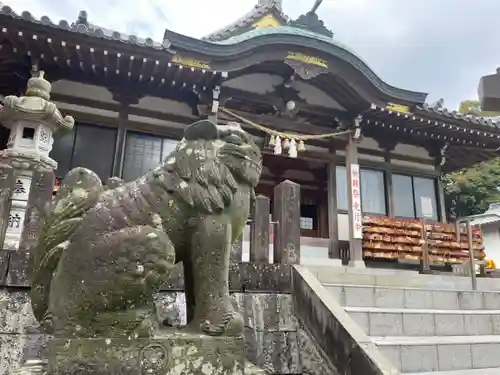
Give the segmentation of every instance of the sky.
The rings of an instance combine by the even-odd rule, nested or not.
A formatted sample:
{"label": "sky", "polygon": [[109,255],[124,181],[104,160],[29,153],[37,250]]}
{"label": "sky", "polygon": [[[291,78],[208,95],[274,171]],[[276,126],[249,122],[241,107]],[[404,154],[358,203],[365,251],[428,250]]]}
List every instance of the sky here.
{"label": "sky", "polygon": [[[319,16],[334,33],[334,39],[346,45],[364,60],[381,79],[394,86],[429,93],[428,103],[444,98],[446,108],[457,109],[461,100],[477,98],[477,86],[481,75],[493,74],[500,65],[500,29],[499,24],[500,0],[324,0],[318,12]],[[218,29],[247,13],[256,4],[257,0],[96,0],[0,0],[18,12],[28,9],[36,18],[47,14],[54,22],[63,19],[72,21],[76,19],[80,10],[86,10],[91,23],[123,32],[161,41],[165,28],[191,36],[200,37]],[[293,19],[308,11],[315,0],[283,0],[284,11]]]}

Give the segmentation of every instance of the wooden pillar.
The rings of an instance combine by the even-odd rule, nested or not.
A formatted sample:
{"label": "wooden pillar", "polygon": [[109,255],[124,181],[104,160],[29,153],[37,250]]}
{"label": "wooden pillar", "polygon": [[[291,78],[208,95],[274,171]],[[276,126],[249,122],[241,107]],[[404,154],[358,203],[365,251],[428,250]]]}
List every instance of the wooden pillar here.
{"label": "wooden pillar", "polygon": [[300,185],[289,180],[285,180],[274,188],[273,215],[273,219],[276,223],[274,250],[274,263],[291,264],[300,264]]}
{"label": "wooden pillar", "polygon": [[442,179],[442,175],[441,172],[437,179],[437,204],[439,211],[440,221],[443,223],[447,223],[446,206],[444,191],[444,185]]}
{"label": "wooden pillar", "polygon": [[218,118],[219,102],[220,90],[220,86],[215,86],[213,90],[213,96],[209,114],[207,119],[216,124],[218,124]]}
{"label": "wooden pillar", "polygon": [[360,193],[360,172],[358,160],[358,146],[357,141],[353,138],[353,134],[349,134],[348,138],[348,142],[346,146],[346,167],[348,190],[348,209],[349,231],[349,245],[350,255],[349,266],[365,267],[362,251],[362,217]]}
{"label": "wooden pillar", "polygon": [[122,173],[123,164],[125,148],[127,127],[128,119],[128,113],[127,106],[122,106],[118,115],[118,125],[116,141],[115,146],[115,151],[113,161],[112,172],[112,176],[121,177]]}
{"label": "wooden pillar", "polygon": [[117,122],[117,135],[115,145],[115,150],[111,174],[116,177],[121,177],[122,175],[127,130],[128,126],[128,120],[129,106],[132,105],[138,104],[140,97],[132,93],[128,93],[117,89],[110,89],[110,90],[113,95],[113,100],[117,101],[120,105]]}
{"label": "wooden pillar", "polygon": [[390,157],[390,153],[386,151],[385,157],[385,163],[387,167],[384,174],[384,179],[386,190],[386,197],[387,213],[389,217],[394,217],[393,191],[392,176],[392,169]]}
{"label": "wooden pillar", "polygon": [[221,72],[218,79],[218,83],[213,87],[212,92],[212,102],[209,110],[208,119],[214,123],[218,125],[218,114],[220,103],[221,88],[223,81],[228,78],[228,72]]}
{"label": "wooden pillar", "polygon": [[340,262],[340,256],[338,232],[338,209],[336,187],[336,174],[335,151],[334,147],[330,148],[331,159],[326,166],[327,170],[327,192],[328,196],[327,200],[328,204],[328,222],[329,244],[329,259],[338,259]]}
{"label": "wooden pillar", "polygon": [[438,212],[438,216],[441,222],[445,223],[447,222],[446,211],[446,207],[444,195],[444,187],[441,179],[443,166],[445,165],[447,158],[446,152],[449,144],[443,143],[430,143],[427,147],[430,156],[434,159],[434,163],[435,169],[438,174],[437,180],[435,185],[436,191],[436,209]]}
{"label": "wooden pillar", "polygon": [[257,263],[269,263],[269,239],[270,217],[270,199],[260,194],[256,199],[254,207],[253,219],[251,227],[250,244],[250,252],[249,256],[250,262]]}

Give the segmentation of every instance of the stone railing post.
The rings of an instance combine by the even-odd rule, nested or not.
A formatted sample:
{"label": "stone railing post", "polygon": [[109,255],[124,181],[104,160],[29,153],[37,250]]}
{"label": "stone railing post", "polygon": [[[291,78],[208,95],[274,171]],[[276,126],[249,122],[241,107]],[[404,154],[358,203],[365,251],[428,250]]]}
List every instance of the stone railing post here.
{"label": "stone railing post", "polygon": [[53,133],[63,130],[72,130],[75,120],[70,116],[63,117],[54,103],[50,102],[51,84],[43,78],[44,72],[37,72],[28,82],[26,91],[24,96],[8,96],[4,98],[4,103],[0,107],[0,123],[11,130],[6,150],[0,151],[0,211],[2,223],[0,234],[0,242],[5,250],[27,250],[35,244],[40,230],[45,206],[51,199],[54,180],[54,171],[57,167],[57,163],[49,157],[53,142]]}
{"label": "stone railing post", "polygon": [[251,226],[250,245],[250,252],[249,256],[250,262],[257,263],[269,263],[269,239],[270,217],[270,198],[260,195],[256,197],[254,208],[253,217]]}
{"label": "stone railing post", "polygon": [[232,262],[230,263],[240,263],[242,262],[243,248],[243,233],[234,243],[232,248],[230,261]]}
{"label": "stone railing post", "polygon": [[274,263],[296,264],[300,264],[300,185],[291,181],[287,180],[281,183],[274,188],[273,216],[273,220],[276,224],[275,229],[274,256]]}

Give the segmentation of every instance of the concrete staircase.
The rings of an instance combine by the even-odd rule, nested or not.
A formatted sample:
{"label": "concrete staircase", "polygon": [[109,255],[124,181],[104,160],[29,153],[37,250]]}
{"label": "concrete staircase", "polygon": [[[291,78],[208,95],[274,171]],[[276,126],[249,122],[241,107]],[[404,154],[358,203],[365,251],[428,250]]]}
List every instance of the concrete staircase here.
{"label": "concrete staircase", "polygon": [[383,354],[404,374],[421,375],[427,374],[482,375],[500,375],[500,280],[479,280],[480,291],[471,291],[469,278],[450,276],[424,276],[412,271],[393,271],[389,270],[341,268],[327,271],[318,266],[311,268],[326,289],[332,293],[350,316],[367,334]]}

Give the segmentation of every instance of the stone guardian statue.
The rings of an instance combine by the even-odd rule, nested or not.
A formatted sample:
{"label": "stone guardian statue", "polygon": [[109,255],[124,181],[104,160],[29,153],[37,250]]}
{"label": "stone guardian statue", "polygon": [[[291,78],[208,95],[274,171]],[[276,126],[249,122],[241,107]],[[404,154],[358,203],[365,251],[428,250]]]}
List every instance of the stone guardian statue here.
{"label": "stone guardian statue", "polygon": [[[71,345],[56,344],[54,374],[78,374],[69,369],[77,363],[93,373],[100,374],[96,369],[103,367],[102,374],[137,374],[122,352],[124,339],[129,351],[141,351],[155,338],[163,335],[167,340],[165,356],[178,358],[181,363],[188,352],[184,339],[191,337],[189,342],[203,341],[204,351],[216,351],[218,356],[235,346],[244,351],[242,344],[243,320],[234,308],[229,295],[228,277],[230,254],[233,242],[241,235],[249,215],[251,201],[262,170],[262,154],[250,136],[237,125],[218,126],[207,120],[201,120],[187,127],[182,141],[159,167],[136,180],[105,189],[96,173],[78,167],[68,173],[61,184],[47,218],[44,230],[33,257],[32,305],[35,316],[45,330],[56,338],[70,340]],[[154,317],[153,296],[167,280],[170,271],[177,262],[183,262],[187,305],[188,325],[185,329],[160,329]],[[94,339],[115,347],[114,352],[103,355]],[[211,343],[202,337],[217,337],[240,340],[237,345],[228,341]],[[178,346],[184,348],[185,355],[172,349]],[[169,372],[162,371],[147,373],[164,375]],[[203,352],[204,359],[211,355]]]}

